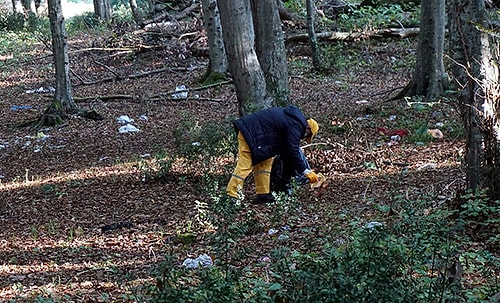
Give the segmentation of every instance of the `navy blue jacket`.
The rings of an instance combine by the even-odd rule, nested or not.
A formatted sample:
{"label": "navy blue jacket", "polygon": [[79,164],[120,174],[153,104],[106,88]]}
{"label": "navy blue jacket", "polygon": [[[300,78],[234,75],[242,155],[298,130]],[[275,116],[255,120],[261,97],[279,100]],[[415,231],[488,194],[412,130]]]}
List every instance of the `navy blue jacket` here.
{"label": "navy blue jacket", "polygon": [[249,146],[251,151],[253,165],[277,155],[283,155],[288,159],[288,163],[293,164],[296,171],[302,173],[307,167],[300,154],[300,140],[305,137],[306,128],[308,124],[304,115],[296,106],[289,106],[287,107],[279,107],[261,110],[249,115],[242,117],[234,122],[236,129],[241,132]]}

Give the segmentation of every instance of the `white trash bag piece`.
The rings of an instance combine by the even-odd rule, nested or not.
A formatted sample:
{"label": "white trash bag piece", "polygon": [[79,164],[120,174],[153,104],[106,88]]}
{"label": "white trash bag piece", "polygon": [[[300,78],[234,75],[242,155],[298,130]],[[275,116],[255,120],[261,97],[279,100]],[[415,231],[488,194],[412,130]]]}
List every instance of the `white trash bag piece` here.
{"label": "white trash bag piece", "polygon": [[208,255],[207,254],[203,254],[198,257],[194,259],[190,258],[185,259],[182,264],[184,267],[192,269],[202,267],[208,267],[213,266],[213,262],[212,258]]}
{"label": "white trash bag piece", "polygon": [[189,96],[188,95],[187,89],[185,85],[181,85],[176,87],[175,91],[179,93],[172,94],[172,98],[175,99],[185,99]]}
{"label": "white trash bag piece", "polygon": [[128,124],[134,121],[135,120],[131,118],[127,115],[121,115],[121,116],[117,118],[117,121],[122,124]]}
{"label": "white trash bag piece", "polygon": [[134,132],[138,132],[139,130],[138,128],[130,124],[126,124],[126,125],[120,127],[119,129],[119,133],[125,133]]}

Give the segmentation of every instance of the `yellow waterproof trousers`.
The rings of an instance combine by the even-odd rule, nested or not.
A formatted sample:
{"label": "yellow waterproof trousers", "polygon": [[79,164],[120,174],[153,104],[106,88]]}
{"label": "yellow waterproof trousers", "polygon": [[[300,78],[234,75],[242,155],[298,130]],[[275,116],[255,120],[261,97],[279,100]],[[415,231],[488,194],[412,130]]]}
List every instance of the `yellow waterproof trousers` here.
{"label": "yellow waterproof trousers", "polygon": [[272,167],[273,158],[268,159],[261,162],[252,167],[252,162],[250,149],[241,132],[238,132],[238,157],[237,164],[227,186],[226,192],[230,197],[238,198],[238,190],[243,190],[243,185],[247,176],[253,171],[256,190],[256,194],[270,194],[270,175]]}

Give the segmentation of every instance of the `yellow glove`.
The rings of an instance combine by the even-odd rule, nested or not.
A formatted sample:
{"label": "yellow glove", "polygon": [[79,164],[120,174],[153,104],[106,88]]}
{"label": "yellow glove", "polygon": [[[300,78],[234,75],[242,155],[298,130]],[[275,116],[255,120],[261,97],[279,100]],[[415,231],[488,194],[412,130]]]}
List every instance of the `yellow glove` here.
{"label": "yellow glove", "polygon": [[309,180],[310,183],[317,183],[319,179],[318,180],[318,176],[314,171],[308,170],[310,171],[306,171],[304,174]]}

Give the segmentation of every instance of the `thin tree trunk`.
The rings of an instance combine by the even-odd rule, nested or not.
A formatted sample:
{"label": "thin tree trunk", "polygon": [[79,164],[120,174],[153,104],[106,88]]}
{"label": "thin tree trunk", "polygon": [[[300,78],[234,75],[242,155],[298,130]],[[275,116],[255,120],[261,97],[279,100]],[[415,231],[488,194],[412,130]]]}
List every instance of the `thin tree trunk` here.
{"label": "thin tree trunk", "polygon": [[137,1],[135,0],[129,0],[129,3],[131,10],[132,15],[135,22],[137,24],[141,26],[142,26],[142,19],[138,10]]}
{"label": "thin tree trunk", "polygon": [[211,81],[214,80],[216,81],[225,79],[228,68],[228,63],[224,44],[219,10],[217,4],[217,0],[202,0],[202,5],[204,22],[204,26],[207,33],[209,53],[210,63],[209,69],[207,72],[207,80]]}
{"label": "thin tree trunk", "polygon": [[51,26],[52,38],[52,44],[56,77],[55,106],[54,110],[58,112],[67,113],[75,113],[78,111],[78,107],[74,101],[72,95],[69,73],[69,60],[68,51],[66,30],[65,30],[63,13],[61,7],[61,0],[48,0],[49,17]]}
{"label": "thin tree trunk", "polygon": [[105,22],[109,22],[111,20],[112,14],[111,5],[110,0],[95,0],[93,1],[94,5],[94,12],[96,16],[96,17]]}
{"label": "thin tree trunk", "polygon": [[306,0],[307,16],[307,27],[310,45],[311,46],[312,58],[313,66],[318,70],[322,70],[322,64],[321,51],[317,39],[314,24],[314,19],[315,21],[314,15],[316,10],[315,9],[313,0]]}
{"label": "thin tree trunk", "polygon": [[24,14],[24,10],[23,5],[21,1],[22,0],[12,0],[13,13],[16,14]]}

